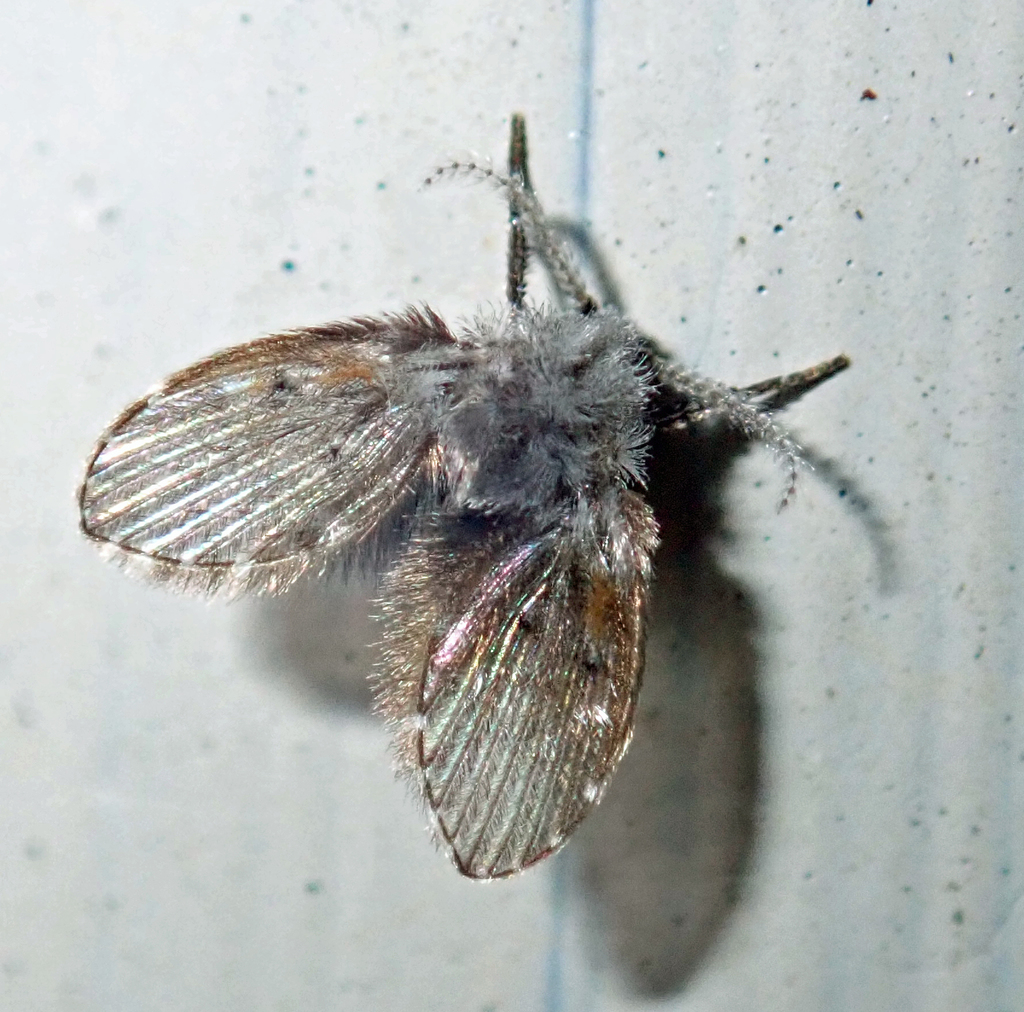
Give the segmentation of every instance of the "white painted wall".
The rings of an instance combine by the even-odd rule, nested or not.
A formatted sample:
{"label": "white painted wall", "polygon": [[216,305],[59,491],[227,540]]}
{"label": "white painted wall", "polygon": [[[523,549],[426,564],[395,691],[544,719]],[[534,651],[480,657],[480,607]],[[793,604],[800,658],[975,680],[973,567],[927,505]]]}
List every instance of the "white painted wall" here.
{"label": "white painted wall", "polygon": [[[865,3],[408,3],[8,0],[0,14],[3,423],[0,640],[0,1006],[6,1010],[531,1010],[707,1009],[1024,1010],[1024,749],[1021,671],[1024,295],[1022,228],[1024,14],[1015,0],[980,5]],[[469,150],[503,159],[510,111],[528,114],[535,184],[551,211],[588,217],[636,319],[697,368],[738,384],[847,351],[856,365],[791,411],[792,423],[838,474],[805,478],[790,509],[774,512],[782,480],[760,453],[743,460],[728,481],[725,512],[689,557],[662,561],[645,700],[634,747],[603,805],[563,856],[513,881],[484,887],[461,880],[430,847],[419,814],[390,775],[385,742],[361,684],[374,634],[358,595],[304,593],[277,604],[207,605],[133,583],[97,559],[75,530],[74,489],[94,437],[124,404],[164,375],[217,348],[275,330],[425,301],[452,318],[503,297],[504,208],[485,187],[418,188],[438,159]]]}

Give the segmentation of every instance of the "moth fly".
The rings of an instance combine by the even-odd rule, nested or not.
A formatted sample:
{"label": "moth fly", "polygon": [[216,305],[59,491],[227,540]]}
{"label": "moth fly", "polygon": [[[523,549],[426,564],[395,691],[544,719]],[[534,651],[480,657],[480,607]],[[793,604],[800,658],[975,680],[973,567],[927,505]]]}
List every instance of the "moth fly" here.
{"label": "moth fly", "polygon": [[[212,594],[281,593],[305,574],[323,574],[329,565],[364,566],[382,572],[383,661],[373,677],[377,706],[391,727],[399,768],[419,787],[439,839],[462,874],[483,880],[514,874],[558,850],[601,797],[630,741],[644,661],[645,615],[658,527],[643,494],[646,456],[655,430],[718,422],[772,448],[787,470],[791,491],[800,459],[799,446],[774,417],[778,410],[850,364],[843,355],[801,372],[736,389],[678,366],[615,308],[601,308],[557,239],[529,180],[524,118],[514,115],[507,176],[471,162],[452,162],[430,177],[464,174],[492,181],[508,199],[507,308],[452,329],[428,307],[292,331],[228,349],[170,376],[157,390],[130,405],[104,433],[88,463],[79,498],[83,533],[128,567],[181,590]],[[537,255],[571,310],[527,304],[525,279],[529,254]]]}

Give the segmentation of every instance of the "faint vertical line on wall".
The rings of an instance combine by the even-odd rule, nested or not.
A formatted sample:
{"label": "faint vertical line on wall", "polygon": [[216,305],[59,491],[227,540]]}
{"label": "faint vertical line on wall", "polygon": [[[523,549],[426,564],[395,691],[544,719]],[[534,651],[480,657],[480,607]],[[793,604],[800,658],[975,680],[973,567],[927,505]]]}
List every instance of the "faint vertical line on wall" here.
{"label": "faint vertical line on wall", "polygon": [[576,190],[576,202],[575,217],[580,224],[589,222],[592,143],[593,101],[594,89],[594,29],[596,0],[582,0],[581,15],[581,37],[579,71],[579,125],[577,131],[579,142]]}
{"label": "faint vertical line on wall", "polygon": [[571,865],[562,854],[553,859],[550,892],[551,933],[545,970],[545,983],[543,1001],[543,1012],[563,1012],[566,1005],[563,969],[565,946],[567,907],[566,897],[568,885],[568,871]]}

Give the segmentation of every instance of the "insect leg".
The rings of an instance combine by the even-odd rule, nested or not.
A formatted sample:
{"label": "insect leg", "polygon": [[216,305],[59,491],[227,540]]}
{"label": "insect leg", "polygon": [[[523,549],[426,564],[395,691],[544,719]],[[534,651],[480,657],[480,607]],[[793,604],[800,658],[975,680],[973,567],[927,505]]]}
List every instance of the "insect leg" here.
{"label": "insect leg", "polygon": [[763,409],[778,410],[797,400],[810,390],[848,367],[852,363],[846,355],[839,356],[798,372],[770,378],[742,388],[738,388],[737,392],[756,398]]}
{"label": "insect leg", "polygon": [[559,290],[575,302],[581,314],[595,312],[599,305],[597,299],[589,293],[579,272],[566,256],[533,191],[528,172],[525,117],[518,113],[512,115],[509,160],[509,177],[506,184],[509,196],[511,230],[509,239],[507,293],[512,307],[521,307],[525,293],[525,273],[529,248],[540,256],[552,279]]}
{"label": "insect leg", "polygon": [[515,185],[508,187],[510,229],[508,243],[507,297],[513,309],[521,308],[524,302],[529,249],[523,221],[524,209],[521,194],[532,192],[528,171],[525,120],[522,114],[516,113],[511,116],[511,128],[508,167],[509,177]]}

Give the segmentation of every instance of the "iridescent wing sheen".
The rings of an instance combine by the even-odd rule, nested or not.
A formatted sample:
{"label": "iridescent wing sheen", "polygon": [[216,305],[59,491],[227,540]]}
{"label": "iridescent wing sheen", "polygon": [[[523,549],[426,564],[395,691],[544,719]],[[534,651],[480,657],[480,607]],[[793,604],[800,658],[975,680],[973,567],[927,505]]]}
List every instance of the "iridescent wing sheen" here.
{"label": "iridescent wing sheen", "polygon": [[417,782],[435,819],[435,828],[462,874],[479,879],[513,874],[557,850],[597,802],[630,741],[643,664],[645,611],[656,525],[639,496],[619,490],[610,523],[600,523],[591,537],[571,523],[538,536],[517,536],[498,526],[470,540],[445,532],[417,538],[386,580],[382,599],[386,622],[385,665],[377,680],[378,705],[393,727],[400,766]]}
{"label": "iridescent wing sheen", "polygon": [[[227,350],[174,375],[153,393],[129,407],[105,433],[91,460],[80,493],[81,525],[88,538],[112,547],[115,558],[139,565],[149,575],[197,591],[281,591],[308,569],[323,568],[329,552],[366,549],[388,519],[418,490],[429,487],[433,440],[423,394],[455,341],[441,320],[425,310],[379,320],[359,320],[267,338]],[[405,373],[416,370],[418,396],[399,396],[413,387]]]}

